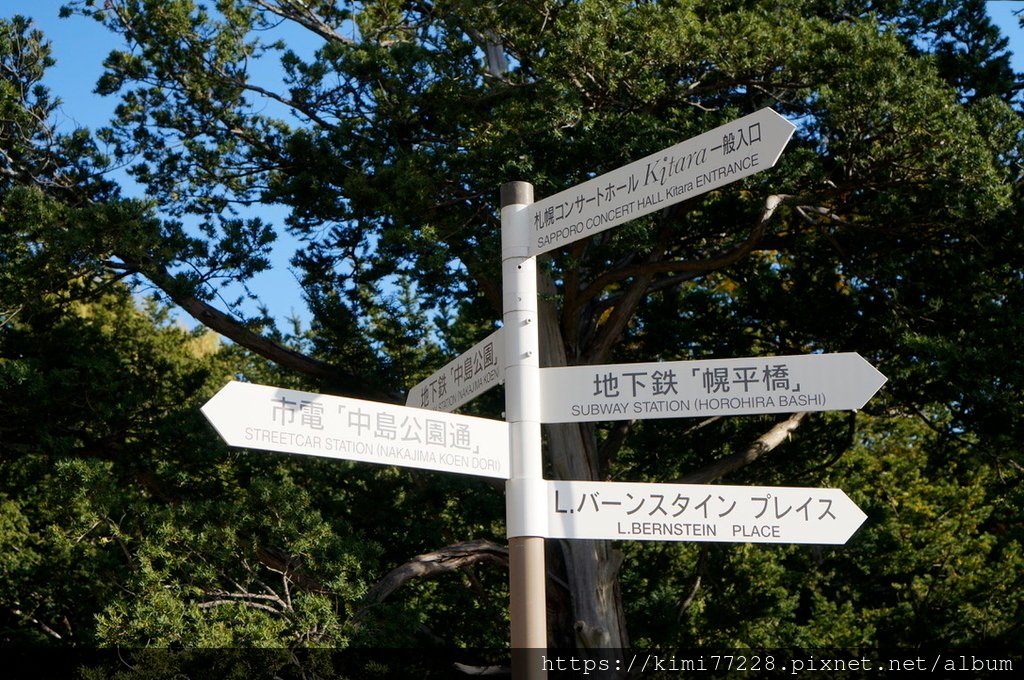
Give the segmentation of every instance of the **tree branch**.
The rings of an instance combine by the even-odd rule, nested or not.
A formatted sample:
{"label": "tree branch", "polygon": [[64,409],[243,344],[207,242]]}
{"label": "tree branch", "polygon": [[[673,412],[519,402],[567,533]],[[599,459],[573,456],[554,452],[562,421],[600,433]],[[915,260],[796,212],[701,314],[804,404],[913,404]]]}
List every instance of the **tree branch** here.
{"label": "tree branch", "polygon": [[628,420],[626,421],[619,421],[613,425],[609,433],[599,447],[598,452],[599,460],[602,461],[603,469],[609,469],[612,465],[623,445],[631,432],[635,421]]}
{"label": "tree branch", "polygon": [[241,605],[247,607],[269,612],[277,616],[282,616],[285,612],[269,605],[240,598],[238,599],[225,599],[202,602],[197,605],[201,609],[210,609],[216,607],[230,605]]}
{"label": "tree branch", "polygon": [[701,586],[703,576],[706,570],[708,559],[708,551],[707,544],[702,544],[700,548],[689,591],[686,595],[680,602],[677,609],[677,621],[682,621],[684,616],[695,600]]}
{"label": "tree branch", "polygon": [[507,549],[487,540],[479,539],[448,546],[439,550],[419,555],[390,572],[367,593],[366,600],[369,604],[380,603],[407,581],[417,578],[430,578],[471,565],[481,563],[507,568],[509,558]]}
{"label": "tree branch", "polygon": [[579,300],[586,300],[597,296],[607,286],[630,277],[648,274],[651,275],[667,273],[685,273],[691,278],[712,272],[735,263],[753,252],[761,243],[768,223],[781,202],[791,196],[785,195],[771,195],[765,201],[765,205],[757,224],[747,238],[741,243],[715,256],[701,260],[677,260],[661,262],[645,262],[609,271],[595,279],[579,296]]}
{"label": "tree branch", "polygon": [[[322,18],[302,2],[296,3],[276,4],[263,0],[253,0],[254,4],[279,17],[296,22],[329,42],[338,42],[350,45],[355,43],[341,35]],[[296,4],[302,11],[297,9]]]}
{"label": "tree branch", "polygon": [[753,442],[747,449],[731,456],[717,461],[696,472],[681,478],[678,483],[691,484],[706,484],[720,479],[726,475],[750,464],[763,455],[773,450],[783,443],[799,426],[808,412],[799,412],[791,415],[785,420],[777,424],[766,433]]}
{"label": "tree branch", "polygon": [[[663,222],[654,248],[638,268],[636,279],[626,292],[616,301],[606,322],[596,333],[596,338],[592,343],[584,363],[601,363],[608,356],[614,344],[622,338],[624,330],[634,315],[637,308],[647,294],[654,277],[653,269],[664,257],[670,232],[667,223]],[[581,297],[585,300],[589,299],[585,294]]]}
{"label": "tree branch", "polygon": [[22,611],[16,603],[14,607],[4,605],[5,609],[16,616],[30,623],[45,634],[58,640],[63,640],[62,635],[52,628],[31,614]]}
{"label": "tree branch", "polygon": [[315,379],[348,396],[393,403],[404,403],[401,395],[385,391],[365,377],[346,371],[315,358],[285,347],[248,329],[238,320],[182,289],[165,269],[155,264],[143,264],[121,256],[125,268],[144,276],[165,293],[172,301],[205,326],[262,357],[276,363],[282,367]]}

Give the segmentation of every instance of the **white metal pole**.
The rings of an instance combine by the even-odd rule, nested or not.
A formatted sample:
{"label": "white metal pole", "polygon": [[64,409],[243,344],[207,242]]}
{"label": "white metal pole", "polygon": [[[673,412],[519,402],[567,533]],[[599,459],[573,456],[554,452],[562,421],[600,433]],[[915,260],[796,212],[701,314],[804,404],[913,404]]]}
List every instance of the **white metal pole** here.
{"label": "white metal pole", "polygon": [[528,254],[529,227],[527,206],[533,202],[533,186],[525,182],[510,182],[501,187],[501,214],[503,293],[503,321],[506,343],[506,417],[510,431],[511,477],[506,486],[506,516],[510,555],[510,612],[514,678],[535,680],[548,677],[540,658],[547,647],[546,603],[544,545],[547,496],[543,477],[541,444],[538,310],[536,259]]}

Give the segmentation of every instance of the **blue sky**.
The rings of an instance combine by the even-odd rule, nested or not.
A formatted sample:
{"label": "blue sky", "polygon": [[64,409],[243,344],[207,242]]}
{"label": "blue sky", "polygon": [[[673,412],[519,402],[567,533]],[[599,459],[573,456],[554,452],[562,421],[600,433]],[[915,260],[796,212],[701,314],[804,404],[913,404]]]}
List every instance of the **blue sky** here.
{"label": "blue sky", "polygon": [[[46,83],[63,102],[57,123],[70,129],[79,126],[95,129],[108,121],[116,102],[113,98],[104,98],[93,94],[93,88],[102,71],[102,60],[115,45],[111,35],[95,22],[78,17],[63,19],[58,18],[59,7],[67,0],[1,0],[3,17],[18,14],[30,16],[52,41],[56,64],[46,79]],[[273,270],[260,275],[250,286],[280,323],[294,314],[308,323],[308,318],[294,274],[289,270],[288,261],[295,250],[295,243],[283,234],[275,249],[276,258]],[[990,15],[1011,41],[1016,71],[1024,71],[1024,32],[1012,12],[1024,10],[1024,0],[996,0],[987,3]],[[310,38],[309,50],[315,49],[314,39]],[[275,215],[263,213],[266,219],[275,219]],[[302,52],[290,41],[290,47]]]}
{"label": "blue sky", "polygon": [[[63,19],[59,17],[59,9],[68,0],[1,0],[3,17],[18,14],[29,16],[51,41],[56,63],[43,81],[62,102],[55,122],[69,131],[76,127],[99,128],[111,119],[118,99],[96,95],[93,91],[102,71],[102,61],[111,50],[119,46],[111,34],[95,21],[76,16]],[[259,274],[249,285],[250,290],[257,295],[283,330],[290,328],[287,319],[297,315],[307,326],[310,316],[302,299],[300,286],[288,263],[298,246],[296,241],[279,229],[278,241],[275,245],[275,259],[272,270]],[[259,216],[280,226],[285,214],[284,209],[277,211],[262,209]],[[119,179],[126,194],[140,196],[143,191],[122,173]],[[243,293],[228,288],[222,297],[232,301]],[[256,306],[248,303],[242,307],[246,314],[256,314]],[[290,47],[301,54],[305,51],[289,42]],[[319,46],[310,39],[309,52]],[[195,325],[189,317],[182,322],[190,326]],[[310,35],[304,31],[295,35]]]}

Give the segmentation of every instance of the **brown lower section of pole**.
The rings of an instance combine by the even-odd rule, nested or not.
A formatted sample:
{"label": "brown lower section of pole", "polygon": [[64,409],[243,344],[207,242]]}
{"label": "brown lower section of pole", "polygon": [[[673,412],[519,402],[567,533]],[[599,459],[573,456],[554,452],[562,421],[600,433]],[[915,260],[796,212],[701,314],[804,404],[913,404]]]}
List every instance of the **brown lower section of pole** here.
{"label": "brown lower section of pole", "polygon": [[[545,576],[544,537],[514,537],[509,539],[511,645],[514,650],[533,650],[539,654],[547,648],[546,592]],[[540,680],[546,678],[547,674],[542,664],[529,662],[537,653],[513,656],[522,663],[513,662],[513,680]]]}

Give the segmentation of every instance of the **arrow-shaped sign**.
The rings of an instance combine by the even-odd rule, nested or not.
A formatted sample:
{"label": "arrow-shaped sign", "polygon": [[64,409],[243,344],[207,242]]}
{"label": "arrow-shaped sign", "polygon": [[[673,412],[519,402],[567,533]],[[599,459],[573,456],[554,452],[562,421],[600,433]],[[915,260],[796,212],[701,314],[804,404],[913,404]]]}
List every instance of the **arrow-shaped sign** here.
{"label": "arrow-shaped sign", "polygon": [[770,487],[565,481],[547,481],[547,538],[583,539],[828,544],[844,544],[867,517],[842,490],[826,488]]}
{"label": "arrow-shaped sign", "polygon": [[768,357],[547,368],[541,370],[541,420],[546,423],[736,415],[860,409],[887,379],[857,353],[834,353]]}
{"label": "arrow-shaped sign", "polygon": [[767,169],[775,164],[795,129],[794,125],[768,107],[536,202],[527,207],[530,233],[529,255],[537,255],[621,224]]}
{"label": "arrow-shaped sign", "polygon": [[367,401],[231,381],[202,407],[202,411],[225,441],[232,446],[309,455],[509,479],[508,425],[504,422]]}
{"label": "arrow-shaped sign", "polygon": [[499,328],[473,347],[409,390],[406,406],[450,412],[498,384],[504,381],[505,348],[503,329]]}

